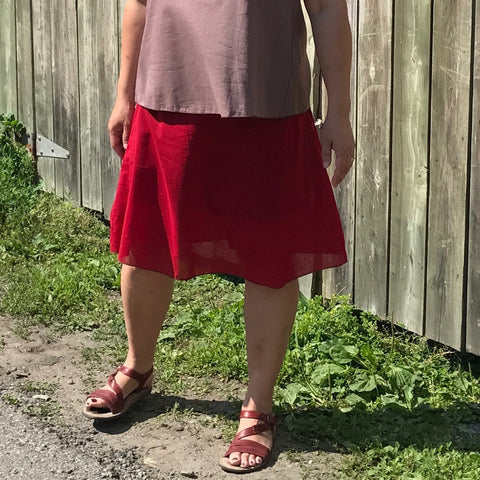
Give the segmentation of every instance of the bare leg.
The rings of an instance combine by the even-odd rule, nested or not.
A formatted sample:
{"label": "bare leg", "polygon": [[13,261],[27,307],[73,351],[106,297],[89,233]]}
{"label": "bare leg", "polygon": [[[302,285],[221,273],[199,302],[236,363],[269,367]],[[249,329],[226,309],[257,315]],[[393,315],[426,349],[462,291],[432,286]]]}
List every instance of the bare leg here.
{"label": "bare leg", "polygon": [[[141,373],[147,372],[152,366],[157,338],[167,313],[173,290],[173,279],[163,274],[126,265],[122,265],[121,287],[128,341],[128,353],[124,365]],[[121,388],[125,397],[139,386],[137,381],[124,375],[120,372],[114,377]],[[106,404],[100,399],[87,399],[87,407],[102,408]],[[150,385],[153,379],[149,378],[145,385]],[[110,389],[107,384],[104,388]]]}
{"label": "bare leg", "polygon": [[[280,289],[275,289],[255,284],[247,281],[245,291],[245,318],[249,379],[249,383],[242,409],[247,410],[256,410],[266,413],[271,413],[273,400],[273,390],[284,358],[295,316],[298,300],[298,280],[293,280]],[[258,464],[262,462],[262,458],[240,452],[233,452],[229,458],[231,464],[245,466]],[[261,434],[248,437],[249,440],[257,441],[270,448],[272,443],[272,436],[269,431]],[[240,419],[239,431],[256,423],[256,420],[246,419]]]}

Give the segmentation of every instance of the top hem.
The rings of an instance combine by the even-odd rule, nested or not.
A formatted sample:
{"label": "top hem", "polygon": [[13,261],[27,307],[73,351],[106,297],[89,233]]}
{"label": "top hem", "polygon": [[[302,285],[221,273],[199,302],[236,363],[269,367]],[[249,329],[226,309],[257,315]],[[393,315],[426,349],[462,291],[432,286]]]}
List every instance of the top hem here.
{"label": "top hem", "polygon": [[137,98],[135,103],[145,108],[151,110],[178,113],[198,114],[209,115],[217,115],[223,118],[285,118],[302,114],[310,110],[309,105],[286,112],[276,113],[257,112],[244,110],[221,111],[217,109],[211,109],[204,106],[197,105],[185,107],[175,106],[171,106],[160,104],[152,104]]}

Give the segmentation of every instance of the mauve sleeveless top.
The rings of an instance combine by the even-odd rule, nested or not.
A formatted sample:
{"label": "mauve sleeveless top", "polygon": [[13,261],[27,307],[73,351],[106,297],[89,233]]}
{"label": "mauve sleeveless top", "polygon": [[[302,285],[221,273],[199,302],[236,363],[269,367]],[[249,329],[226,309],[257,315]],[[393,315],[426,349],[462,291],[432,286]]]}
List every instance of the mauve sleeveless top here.
{"label": "mauve sleeveless top", "polygon": [[139,61],[136,85],[136,102],[149,109],[191,113],[206,113],[219,114],[224,117],[286,117],[304,112],[309,109],[310,69],[306,52],[306,28],[300,0],[147,0],[146,21]]}

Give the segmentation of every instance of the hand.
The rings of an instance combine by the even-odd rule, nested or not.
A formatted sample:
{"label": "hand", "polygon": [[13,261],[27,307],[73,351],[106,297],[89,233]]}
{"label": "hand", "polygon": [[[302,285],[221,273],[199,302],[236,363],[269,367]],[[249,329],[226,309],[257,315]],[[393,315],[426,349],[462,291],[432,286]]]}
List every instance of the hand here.
{"label": "hand", "polygon": [[123,158],[127,146],[130,133],[132,119],[135,107],[134,102],[123,98],[117,97],[113,110],[108,123],[108,127],[111,146],[120,158]]}
{"label": "hand", "polygon": [[335,150],[335,171],[331,182],[333,187],[337,187],[341,182],[349,171],[353,163],[354,159],[355,143],[351,125],[348,116],[335,116],[327,115],[325,122],[320,129],[320,139],[322,147],[322,151],[323,167],[328,168],[332,161],[332,150]]}

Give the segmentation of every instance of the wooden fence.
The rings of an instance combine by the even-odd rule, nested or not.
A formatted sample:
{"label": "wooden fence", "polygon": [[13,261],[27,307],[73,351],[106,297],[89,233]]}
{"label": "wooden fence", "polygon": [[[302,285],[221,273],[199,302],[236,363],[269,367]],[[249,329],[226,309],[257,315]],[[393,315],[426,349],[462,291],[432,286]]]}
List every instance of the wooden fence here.
{"label": "wooden fence", "polygon": [[[458,349],[480,354],[480,52],[480,0],[348,0],[354,43],[352,94],[353,106],[352,117],[357,139],[357,158],[354,169],[335,193],[343,220],[350,262],[345,266],[303,280],[304,287],[322,288],[324,294],[351,293],[355,305],[405,325],[408,329]],[[120,162],[109,150],[106,125],[113,101],[119,61],[119,28],[124,1],[106,0],[0,0],[0,111],[16,113],[30,131],[41,133],[70,151],[69,159],[39,158],[39,167],[47,188],[76,203],[109,214]],[[320,116],[322,98],[317,88],[312,97],[314,108]]]}

